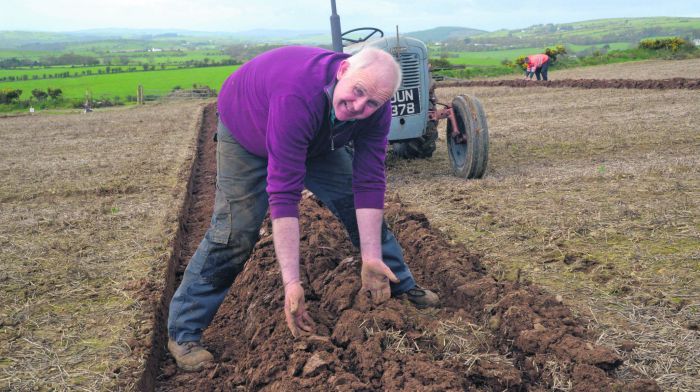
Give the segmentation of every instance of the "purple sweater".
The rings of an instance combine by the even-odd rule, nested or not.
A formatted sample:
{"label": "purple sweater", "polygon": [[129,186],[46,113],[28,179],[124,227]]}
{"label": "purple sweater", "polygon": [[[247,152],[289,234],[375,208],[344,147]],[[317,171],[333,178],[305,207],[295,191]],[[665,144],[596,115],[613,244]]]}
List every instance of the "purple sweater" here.
{"label": "purple sweater", "polygon": [[330,113],[332,105],[331,92],[336,82],[336,72],[340,64],[348,55],[318,48],[293,46],[271,50],[246,63],[225,81],[219,93],[218,108],[221,120],[238,142],[253,155],[268,158],[267,190],[272,218],[298,217],[298,205],[304,185],[307,158],[330,152],[332,147],[339,148],[352,140],[355,152],[353,162],[353,194],[356,208],[383,208],[385,188],[385,174],[384,163],[391,120],[391,103],[387,102],[367,119],[337,124],[331,128]]}

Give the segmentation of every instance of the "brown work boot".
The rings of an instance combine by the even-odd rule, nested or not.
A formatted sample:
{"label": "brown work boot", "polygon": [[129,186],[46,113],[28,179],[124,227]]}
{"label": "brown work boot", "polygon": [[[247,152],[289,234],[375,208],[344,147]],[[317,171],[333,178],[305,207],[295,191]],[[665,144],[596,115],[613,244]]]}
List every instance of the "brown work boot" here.
{"label": "brown work boot", "polygon": [[197,371],[202,369],[204,365],[213,361],[213,355],[203,347],[199,341],[186,342],[179,344],[175,341],[169,338],[168,345],[168,349],[172,355],[174,357],[179,368],[186,371]]}
{"label": "brown work boot", "polygon": [[406,292],[407,299],[414,304],[417,308],[421,309],[431,307],[435,307],[439,306],[439,296],[434,292],[416,285],[411,289]]}

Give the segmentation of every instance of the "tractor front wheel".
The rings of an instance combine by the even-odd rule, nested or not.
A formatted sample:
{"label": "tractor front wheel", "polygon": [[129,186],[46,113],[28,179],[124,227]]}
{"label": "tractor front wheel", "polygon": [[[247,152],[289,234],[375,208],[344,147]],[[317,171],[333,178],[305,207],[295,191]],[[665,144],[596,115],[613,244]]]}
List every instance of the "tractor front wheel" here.
{"label": "tractor front wheel", "polygon": [[446,134],[448,153],[453,172],[457,177],[468,179],[482,178],[486,170],[488,159],[489,141],[487,120],[482,105],[477,98],[467,95],[459,95],[452,100],[452,108],[458,132],[453,132],[453,122],[448,119]]}

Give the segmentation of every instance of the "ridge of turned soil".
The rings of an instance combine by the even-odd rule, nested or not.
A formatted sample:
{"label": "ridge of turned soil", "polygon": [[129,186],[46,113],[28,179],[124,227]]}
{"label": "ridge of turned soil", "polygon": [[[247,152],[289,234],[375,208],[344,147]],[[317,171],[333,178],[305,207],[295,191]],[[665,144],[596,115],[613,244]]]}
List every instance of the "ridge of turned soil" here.
{"label": "ridge of turned soil", "polygon": [[543,81],[515,79],[505,80],[478,80],[444,81],[438,82],[437,87],[458,87],[487,86],[494,87],[498,86],[513,87],[539,87],[562,88],[606,89],[656,89],[660,90],[671,89],[700,89],[700,79],[673,78],[671,79],[660,79],[656,80],[652,79],[644,80],[622,79],[567,79]]}
{"label": "ridge of turned soil", "polygon": [[[200,372],[188,373],[177,370],[172,358],[165,354],[154,389],[163,391],[278,390],[484,390],[545,390],[567,385],[575,390],[660,390],[654,382],[641,377],[632,383],[623,383],[615,378],[614,371],[621,363],[620,357],[610,350],[593,344],[591,334],[561,301],[536,287],[524,282],[496,281],[480,264],[479,257],[460,246],[450,244],[443,234],[432,228],[424,214],[407,210],[397,198],[387,203],[385,216],[404,249],[405,257],[418,281],[424,286],[436,289],[442,297],[442,308],[419,311],[401,297],[376,306],[360,293],[359,259],[342,226],[315,198],[306,195],[300,208],[302,273],[308,304],[318,327],[315,335],[294,340],[286,326],[283,313],[283,294],[273,247],[269,219],[264,223],[260,239],[245,269],[238,277],[204,338],[205,345],[214,353],[217,363]],[[215,160],[209,136],[216,125],[215,107],[210,106],[205,111],[202,163],[196,175],[203,178],[194,185],[192,207],[184,226],[185,236],[177,270],[179,277],[208,225],[214,188]],[[165,324],[156,326],[163,334],[153,347],[163,351]]]}

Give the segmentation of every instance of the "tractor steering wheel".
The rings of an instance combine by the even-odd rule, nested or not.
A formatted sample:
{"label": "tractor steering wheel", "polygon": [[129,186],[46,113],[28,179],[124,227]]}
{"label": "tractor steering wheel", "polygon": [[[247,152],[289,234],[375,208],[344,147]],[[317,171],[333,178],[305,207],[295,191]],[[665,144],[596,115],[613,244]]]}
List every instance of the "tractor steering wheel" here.
{"label": "tractor steering wheel", "polygon": [[[369,27],[364,27],[360,28],[357,28],[344,32],[341,36],[343,47],[356,43],[364,42],[373,36],[378,33],[380,38],[384,36],[383,31],[377,28]],[[346,37],[348,34],[360,31],[369,31],[363,37],[355,39],[350,38]]]}

